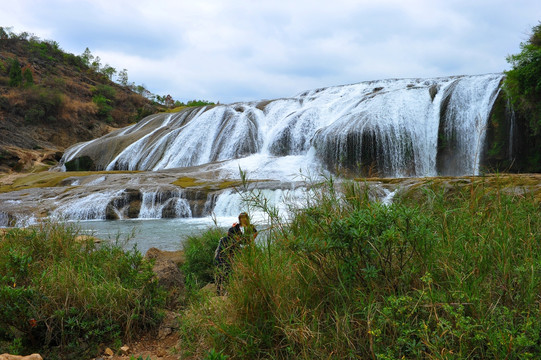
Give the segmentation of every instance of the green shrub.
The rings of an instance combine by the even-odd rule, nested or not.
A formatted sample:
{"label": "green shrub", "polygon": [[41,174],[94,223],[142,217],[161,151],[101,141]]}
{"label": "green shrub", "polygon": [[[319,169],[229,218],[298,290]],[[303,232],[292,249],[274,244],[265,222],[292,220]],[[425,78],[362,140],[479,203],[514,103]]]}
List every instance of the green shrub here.
{"label": "green shrub", "polygon": [[[475,185],[452,188],[426,186],[415,190],[415,197],[407,193],[397,197],[392,205],[386,206],[371,202],[359,184],[344,186],[342,193],[331,185],[312,192],[306,208],[296,210],[291,222],[274,224],[280,230],[270,233],[270,243],[263,247],[248,248],[237,257],[228,289],[228,296],[222,307],[206,300],[192,303],[183,318],[181,335],[187,349],[196,349],[190,342],[217,349],[234,358],[276,358],[301,359],[324,358],[376,358],[381,359],[416,358],[533,358],[541,352],[541,313],[538,295],[541,290],[541,214],[539,202],[531,195],[511,195],[502,190],[498,181],[489,188],[481,178]],[[200,335],[187,334],[197,328]]]}
{"label": "green shrub", "polygon": [[95,104],[97,105],[98,109],[97,115],[102,119],[107,120],[105,121],[111,122],[112,120],[111,111],[113,110],[113,106],[111,104],[111,100],[108,99],[104,96],[100,94],[98,95],[94,95],[92,99]]}
{"label": "green shrub", "polygon": [[34,85],[34,80],[32,72],[29,68],[26,68],[22,74],[25,82],[25,87],[29,87]]}
{"label": "green shrub", "polygon": [[26,102],[26,105],[25,120],[30,123],[34,123],[42,121],[54,121],[55,119],[60,113],[64,104],[64,97],[61,92],[54,89],[47,88],[36,86],[25,89],[24,93]]}
{"label": "green shrub", "polygon": [[107,85],[99,84],[93,91],[93,96],[92,100],[98,107],[98,116],[108,122],[112,122],[113,119],[111,115],[111,111],[113,110],[113,106],[111,105],[115,97],[116,93],[113,87]]}
{"label": "green shrub", "polygon": [[23,79],[22,75],[21,66],[18,60],[16,59],[12,59],[10,66],[9,77],[9,86],[13,87],[17,87],[21,85]]}
{"label": "green shrub", "polygon": [[214,273],[215,269],[214,258],[214,254],[220,238],[225,235],[223,230],[216,228],[212,228],[199,235],[188,236],[183,243],[183,248],[185,256],[185,262],[182,268],[186,278],[190,278],[201,286],[214,281]]}
{"label": "green shrub", "polygon": [[106,98],[113,101],[116,95],[116,92],[114,88],[108,85],[103,84],[99,84],[92,92],[96,95],[101,95]]}
{"label": "green shrub", "polygon": [[8,230],[0,243],[0,339],[9,340],[20,339],[27,350],[44,352],[62,358],[80,358],[94,354],[99,344],[128,339],[139,332],[152,327],[160,321],[160,310],[164,302],[164,293],[159,287],[152,271],[152,265],[135,249],[127,251],[115,244],[96,245],[92,240],[77,240],[77,230],[71,227],[57,224],[48,224],[36,228]]}

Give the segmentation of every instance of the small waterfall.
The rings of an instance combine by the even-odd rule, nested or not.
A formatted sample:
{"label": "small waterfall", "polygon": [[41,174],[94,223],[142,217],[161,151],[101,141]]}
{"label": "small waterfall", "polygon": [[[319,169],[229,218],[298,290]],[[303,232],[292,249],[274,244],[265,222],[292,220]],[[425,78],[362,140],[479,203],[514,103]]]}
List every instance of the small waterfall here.
{"label": "small waterfall", "polygon": [[106,211],[110,202],[118,198],[123,194],[123,190],[113,190],[111,191],[106,191],[94,192],[82,197],[62,201],[52,214],[53,218],[72,220],[106,220]]}
{"label": "small waterfall", "polygon": [[175,218],[180,218],[191,217],[192,215],[189,204],[186,199],[182,199],[182,191],[163,191],[159,189],[152,191],[146,191],[142,193],[142,199],[141,206],[138,218],[141,219],[159,219],[164,217]]}
{"label": "small waterfall", "polygon": [[511,162],[514,158],[514,153],[515,149],[514,148],[516,121],[516,114],[510,100],[511,99],[507,99],[506,114],[507,118],[508,118],[510,123],[509,126],[509,141],[508,154],[508,158]]}
{"label": "small waterfall", "polygon": [[54,212],[52,217],[69,220],[94,220],[117,219],[150,219],[173,218],[182,218],[191,217],[192,215],[189,203],[183,196],[183,192],[179,189],[171,187],[172,188],[158,188],[150,190],[146,189],[126,189],[95,192],[79,197],[63,199]]}

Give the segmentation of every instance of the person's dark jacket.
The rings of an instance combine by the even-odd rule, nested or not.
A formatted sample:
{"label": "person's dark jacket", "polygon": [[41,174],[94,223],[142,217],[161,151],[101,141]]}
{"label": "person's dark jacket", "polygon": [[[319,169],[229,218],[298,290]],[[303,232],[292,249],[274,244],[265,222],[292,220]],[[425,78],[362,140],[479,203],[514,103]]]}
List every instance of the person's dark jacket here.
{"label": "person's dark jacket", "polygon": [[218,247],[216,251],[215,258],[218,263],[229,262],[232,258],[240,249],[243,246],[251,244],[257,234],[256,228],[252,225],[246,227],[244,233],[242,232],[241,227],[239,223],[235,223],[228,231],[228,236],[221,238]]}

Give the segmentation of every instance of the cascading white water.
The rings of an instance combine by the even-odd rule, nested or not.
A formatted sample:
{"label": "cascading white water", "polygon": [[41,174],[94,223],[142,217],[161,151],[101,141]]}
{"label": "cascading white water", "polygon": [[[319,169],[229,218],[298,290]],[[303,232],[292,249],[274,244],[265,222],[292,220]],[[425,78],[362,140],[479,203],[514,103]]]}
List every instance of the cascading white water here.
{"label": "cascading white water", "polygon": [[[92,158],[97,169],[159,170],[199,165],[217,161],[259,156],[258,161],[273,163],[270,173],[283,167],[280,160],[297,156],[296,163],[308,166],[320,161],[330,169],[345,168],[366,173],[368,168],[374,168],[376,174],[395,177],[436,175],[440,173],[469,174],[478,172],[485,127],[502,79],[502,74],[427,79],[402,79],[375,81],[308,91],[293,98],[205,107],[185,110],[175,114],[153,115],[135,125],[87,143],[75,145],[65,153],[62,163],[84,156]],[[438,137],[447,136],[453,142],[448,161],[438,156]],[[306,156],[315,149],[316,156]],[[451,170],[444,170],[447,161]]]}
{"label": "cascading white water", "polygon": [[117,198],[122,195],[123,190],[113,190],[109,191],[93,192],[85,196],[78,198],[62,201],[52,214],[52,218],[71,220],[101,220],[106,219],[106,209],[111,200]]}
{"label": "cascading white water", "polygon": [[141,206],[138,218],[141,219],[162,219],[164,209],[169,206],[173,209],[173,217],[178,218],[191,217],[192,215],[189,204],[188,204],[187,200],[182,198],[182,191],[177,191],[173,193],[164,192],[159,189],[152,191],[144,191],[142,194]]}
{"label": "cascading white water", "polygon": [[[297,188],[288,190],[281,189],[269,190],[270,189],[256,191],[249,193],[242,193],[230,190],[227,190],[217,196],[213,211],[214,215],[218,217],[236,217],[241,212],[249,212],[254,220],[260,222],[268,222],[268,216],[260,207],[264,201],[271,211],[277,210],[279,216],[286,218],[290,215],[290,210],[301,207],[306,202],[307,194],[306,188]],[[255,199],[259,199],[259,207],[254,202]]]}

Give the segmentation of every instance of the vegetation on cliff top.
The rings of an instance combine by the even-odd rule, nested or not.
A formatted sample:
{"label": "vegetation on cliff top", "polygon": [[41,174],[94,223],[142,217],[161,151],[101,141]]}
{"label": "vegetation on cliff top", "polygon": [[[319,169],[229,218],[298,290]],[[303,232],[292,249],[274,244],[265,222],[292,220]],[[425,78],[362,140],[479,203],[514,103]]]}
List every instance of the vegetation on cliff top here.
{"label": "vegetation on cliff top", "polygon": [[536,172],[541,172],[541,23],[540,23],[532,28],[532,32],[528,40],[520,45],[521,53],[508,56],[507,61],[512,65],[512,69],[506,72],[506,77],[504,85],[504,89],[513,106],[517,110],[518,116],[517,121],[524,124],[525,134],[521,137],[522,142],[527,142],[521,145],[528,150],[522,155],[529,158],[525,167],[527,171]]}
{"label": "vegetation on cliff top", "polygon": [[[184,313],[181,322],[181,343],[185,358],[201,356],[210,348],[233,359],[262,358],[288,359],[342,358],[347,359],[398,359],[533,358],[541,352],[541,316],[539,295],[541,288],[541,204],[528,193],[508,193],[498,181],[490,186],[482,180],[465,186],[426,185],[415,190],[416,194],[399,194],[393,204],[388,206],[372,202],[360,183],[352,183],[341,190],[332,183],[313,189],[303,209],[293,209],[292,222],[285,224],[275,217],[266,243],[244,249],[236,258],[225,298],[215,298],[203,289]],[[201,244],[199,250],[210,252],[204,233],[200,242],[191,239],[190,246]],[[186,269],[196,276],[206,273],[198,267],[190,268],[188,257]]]}

